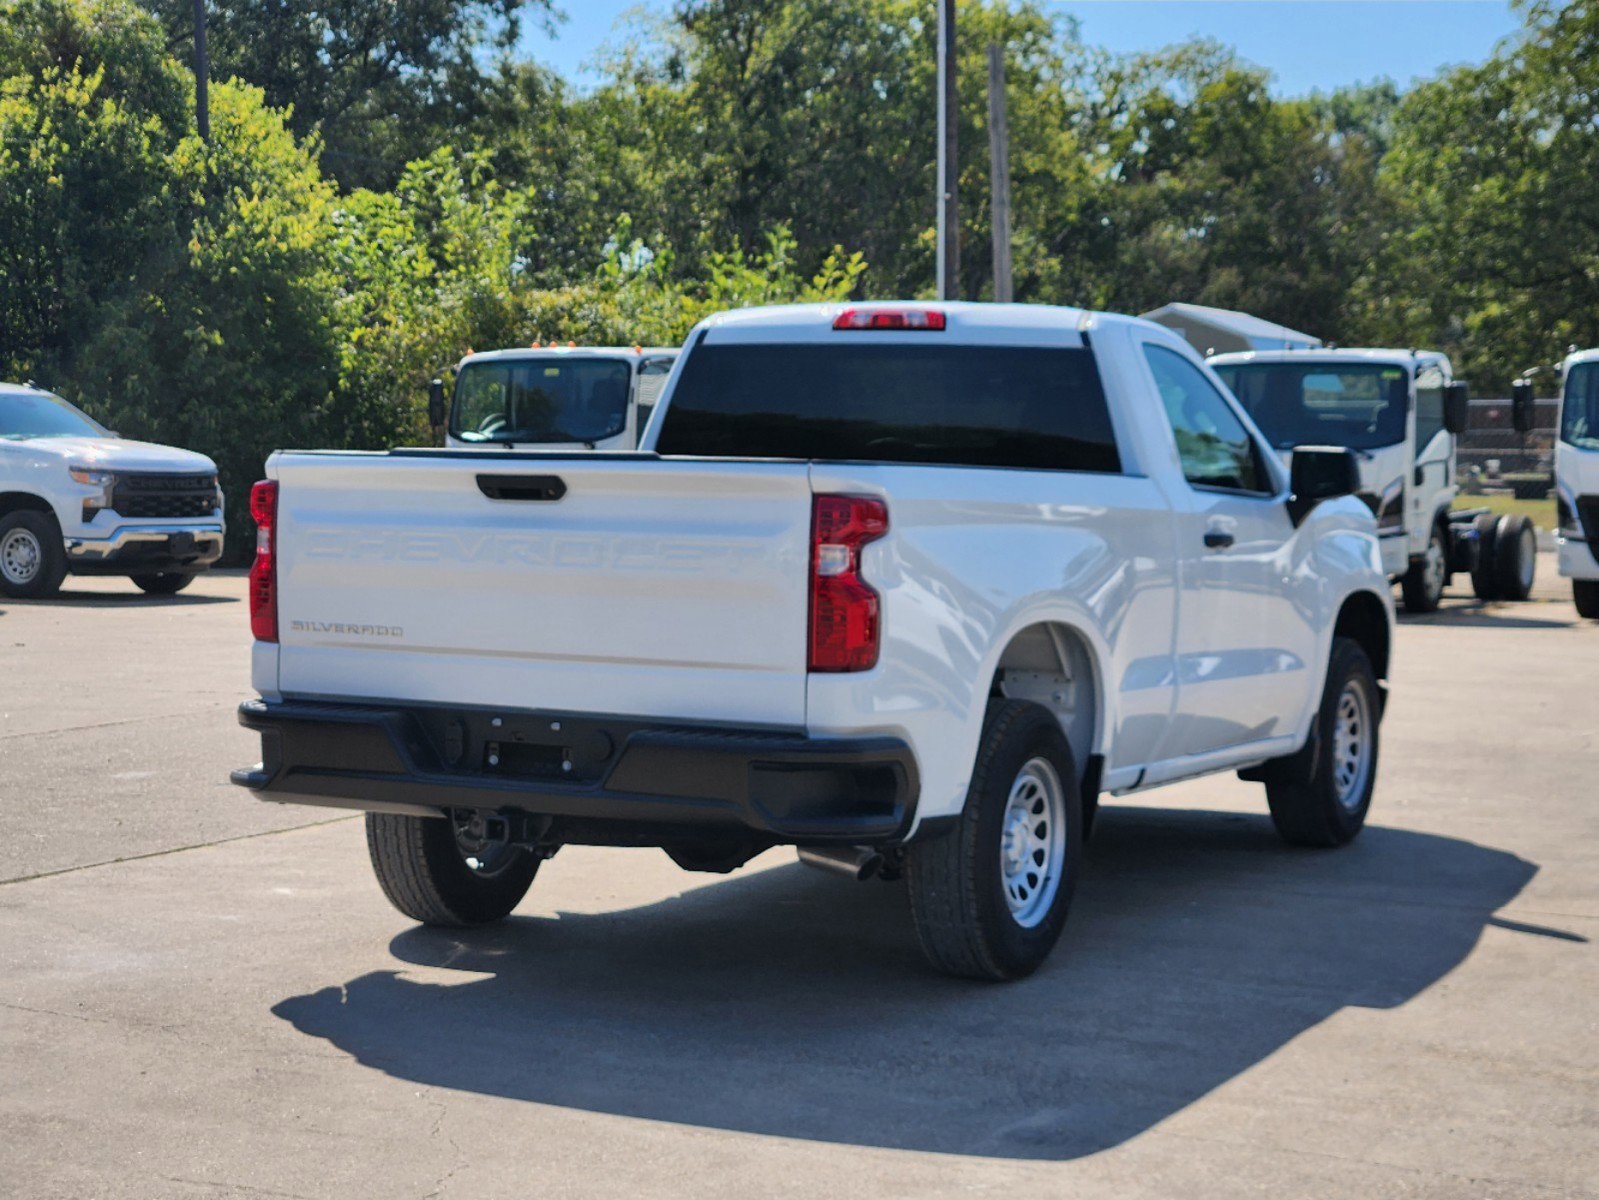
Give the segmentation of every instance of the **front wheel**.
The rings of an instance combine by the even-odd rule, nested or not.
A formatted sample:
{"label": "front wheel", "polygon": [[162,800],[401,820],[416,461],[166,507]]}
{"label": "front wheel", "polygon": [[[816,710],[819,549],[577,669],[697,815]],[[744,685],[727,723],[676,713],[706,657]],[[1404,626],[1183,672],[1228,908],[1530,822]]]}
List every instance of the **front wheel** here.
{"label": "front wheel", "polygon": [[527,893],[541,860],[527,849],[507,844],[486,844],[474,838],[469,815],[457,813],[441,818],[369,813],[365,816],[368,847],[376,878],[389,901],[403,914],[423,924],[450,927],[474,926],[498,920],[509,914]]}
{"label": "front wheel", "polygon": [[1573,600],[1579,616],[1586,619],[1599,619],[1599,581],[1585,580],[1573,580]]}
{"label": "front wheel", "polygon": [[1045,960],[1064,926],[1079,872],[1083,835],[1082,811],[1073,752],[1053,714],[1035,703],[998,699],[990,703],[968,794],[958,825],[952,832],[907,847],[905,873],[918,940],[928,961],[938,970],[956,977],[1007,981],[1029,975]]}
{"label": "front wheel", "polygon": [[196,578],[192,573],[164,572],[163,573],[141,574],[131,576],[132,582],[144,592],[153,595],[172,595],[185,589]]}
{"label": "front wheel", "polygon": [[53,515],[32,510],[19,510],[0,518],[0,592],[17,599],[46,599],[56,594],[67,571],[66,555],[60,527]]}
{"label": "front wheel", "polygon": [[1445,529],[1436,523],[1432,528],[1428,544],[1422,557],[1413,562],[1400,584],[1405,608],[1408,613],[1431,613],[1439,607],[1448,575],[1448,547]]}
{"label": "front wheel", "polygon": [[1266,772],[1268,807],[1280,837],[1296,845],[1331,847],[1349,842],[1361,831],[1369,809],[1378,763],[1378,727],[1381,705],[1377,681],[1368,656],[1355,640],[1335,637],[1323,694],[1308,743],[1298,754],[1270,763]]}

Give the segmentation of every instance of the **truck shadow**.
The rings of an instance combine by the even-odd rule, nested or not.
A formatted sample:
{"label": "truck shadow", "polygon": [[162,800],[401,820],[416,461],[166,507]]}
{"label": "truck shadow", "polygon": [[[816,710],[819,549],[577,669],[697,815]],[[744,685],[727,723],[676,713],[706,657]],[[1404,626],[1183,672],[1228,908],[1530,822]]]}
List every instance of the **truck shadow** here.
{"label": "truck shadow", "polygon": [[239,603],[242,597],[181,593],[170,595],[153,595],[147,594],[131,586],[129,592],[74,591],[67,587],[55,595],[44,599],[7,598],[7,603],[20,607],[125,608],[132,607],[176,607]]}
{"label": "truck shadow", "polygon": [[[1347,1006],[1388,1009],[1405,1003],[1463,962],[1497,909],[1519,894],[1537,868],[1514,855],[1452,838],[1374,827],[1341,853],[1296,852],[1280,845],[1263,817],[1119,806],[1105,808],[1066,938],[1037,977],[998,987],[932,976],[917,957],[902,888],[833,879],[793,864],[715,883],[645,908],[602,914],[517,919],[467,936],[414,928],[391,941],[395,957],[431,970],[375,972],[279,1003],[272,1012],[369,1066],[407,1081],[546,1104],[737,1131],[867,1146],[1025,1159],[1069,1159],[1113,1147],[1169,1117]],[[1511,922],[1496,922],[1522,933],[1577,936]]]}
{"label": "truck shadow", "polygon": [[1557,616],[1526,616],[1529,609],[1547,611],[1549,605],[1535,601],[1528,603],[1485,602],[1473,599],[1461,600],[1446,597],[1442,605],[1433,613],[1419,614],[1407,613],[1401,605],[1397,614],[1399,624],[1510,629],[1535,629],[1566,628],[1582,623],[1575,618],[1567,619]]}

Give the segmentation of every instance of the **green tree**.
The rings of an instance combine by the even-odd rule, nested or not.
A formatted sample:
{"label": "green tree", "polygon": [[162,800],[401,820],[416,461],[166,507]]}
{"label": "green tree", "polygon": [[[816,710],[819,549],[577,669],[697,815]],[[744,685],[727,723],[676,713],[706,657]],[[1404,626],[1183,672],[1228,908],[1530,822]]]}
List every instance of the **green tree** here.
{"label": "green tree", "polygon": [[1393,146],[1381,175],[1396,217],[1379,261],[1362,289],[1367,326],[1402,344],[1436,345],[1448,350],[1479,390],[1501,390],[1522,368],[1558,359],[1567,343],[1599,344],[1599,139],[1599,7],[1589,0],[1558,4],[1522,3],[1525,27],[1521,36],[1482,65],[1459,68],[1410,92],[1398,108]]}
{"label": "green tree", "polygon": [[[301,137],[316,133],[321,139],[326,167],[345,186],[392,186],[407,161],[423,156],[485,120],[501,78],[492,65],[516,44],[524,13],[546,22],[552,18],[550,0],[320,0],[290,3],[255,0],[207,0],[208,42],[213,78],[238,77],[261,88],[270,107],[292,110],[291,127]],[[193,10],[191,0],[147,0],[168,31],[168,48],[181,59],[192,56]]]}

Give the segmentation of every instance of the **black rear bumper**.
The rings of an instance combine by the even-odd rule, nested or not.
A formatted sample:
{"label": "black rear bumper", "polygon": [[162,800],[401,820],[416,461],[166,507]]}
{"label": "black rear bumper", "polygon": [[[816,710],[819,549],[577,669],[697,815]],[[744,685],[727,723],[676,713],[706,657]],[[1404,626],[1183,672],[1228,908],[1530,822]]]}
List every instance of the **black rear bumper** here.
{"label": "black rear bumper", "polygon": [[919,783],[914,758],[905,742],[891,737],[832,739],[721,727],[682,727],[564,714],[253,700],[240,705],[239,721],[262,735],[262,764],[232,772],[232,781],[270,801],[431,816],[452,808],[502,811],[653,827],[750,830],[781,842],[888,842],[904,838],[912,822]]}

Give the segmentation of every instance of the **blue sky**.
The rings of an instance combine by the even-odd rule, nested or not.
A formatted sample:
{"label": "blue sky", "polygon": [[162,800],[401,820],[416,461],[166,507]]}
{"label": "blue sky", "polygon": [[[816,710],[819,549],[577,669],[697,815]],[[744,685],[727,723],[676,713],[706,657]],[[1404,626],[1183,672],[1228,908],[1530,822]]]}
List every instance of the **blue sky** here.
{"label": "blue sky", "polygon": [[[1501,0],[1058,0],[1050,6],[1079,18],[1085,41],[1123,52],[1154,49],[1197,33],[1236,47],[1245,58],[1275,73],[1279,94],[1291,95],[1389,76],[1402,84],[1435,74],[1441,66],[1484,60],[1499,40],[1517,30],[1519,23],[1509,4]],[[666,0],[555,0],[568,16],[553,39],[539,31],[526,34],[523,50],[581,84],[594,79],[584,68],[606,42],[622,35],[618,21],[632,9],[666,11]]]}

